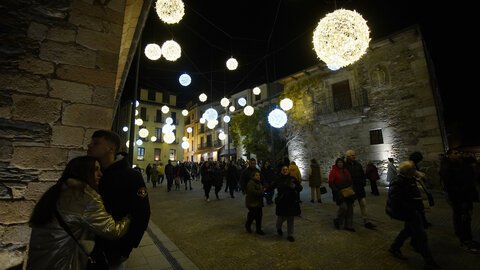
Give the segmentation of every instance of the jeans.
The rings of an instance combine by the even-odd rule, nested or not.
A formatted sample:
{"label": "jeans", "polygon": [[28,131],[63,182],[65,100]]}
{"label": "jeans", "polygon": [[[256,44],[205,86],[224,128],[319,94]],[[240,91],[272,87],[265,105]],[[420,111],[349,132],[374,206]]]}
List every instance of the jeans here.
{"label": "jeans", "polygon": [[362,218],[365,223],[367,222],[367,212],[366,203],[366,199],[365,197],[363,198],[358,199],[359,204],[360,206],[361,214]]}
{"label": "jeans", "polygon": [[287,236],[293,236],[294,232],[294,216],[277,216],[276,226],[277,230],[281,230],[282,228],[283,223],[286,219],[287,223]]}

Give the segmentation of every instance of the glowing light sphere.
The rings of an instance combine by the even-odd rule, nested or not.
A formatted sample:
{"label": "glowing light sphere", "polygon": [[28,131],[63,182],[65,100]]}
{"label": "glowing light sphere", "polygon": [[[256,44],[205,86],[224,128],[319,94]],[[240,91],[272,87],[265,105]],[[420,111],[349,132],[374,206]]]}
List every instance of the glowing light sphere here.
{"label": "glowing light sphere", "polygon": [[169,125],[173,124],[173,119],[171,117],[167,117],[165,120],[165,123]]}
{"label": "glowing light sphere", "polygon": [[136,141],[136,145],[140,146],[143,145],[143,140],[139,139]]}
{"label": "glowing light sphere", "polygon": [[245,115],[249,116],[253,115],[254,111],[254,108],[251,106],[249,105],[245,107],[244,110]]}
{"label": "glowing light sphere", "polygon": [[191,77],[187,74],[186,73],[182,74],[179,78],[179,82],[182,86],[186,86],[190,85],[191,81]]}
{"label": "glowing light sphere", "polygon": [[169,111],[169,107],[166,105],[162,106],[161,109],[162,113],[167,114]]}
{"label": "glowing light sphere", "polygon": [[225,140],[226,138],[226,134],[223,132],[221,132],[218,136],[219,139],[221,140]]}
{"label": "glowing light sphere", "polygon": [[156,142],[157,138],[156,136],[151,136],[150,140],[153,142]]}
{"label": "glowing light sphere", "polygon": [[246,105],[247,103],[246,99],[242,97],[243,98],[238,99],[238,101],[237,101],[240,106],[242,106],[242,107]]}
{"label": "glowing light sphere", "polygon": [[156,60],[160,59],[162,55],[161,51],[161,47],[158,44],[154,43],[150,43],[145,46],[144,52],[146,57],[151,60]]}
{"label": "glowing light sphere", "polygon": [[190,145],[188,141],[183,141],[181,145],[182,148],[186,150],[190,147]]}
{"label": "glowing light sphere", "polygon": [[218,120],[211,120],[213,121],[208,121],[207,123],[207,127],[210,129],[214,129],[217,124],[218,124]]}
{"label": "glowing light sphere", "polygon": [[226,115],[223,117],[223,121],[226,123],[229,123],[231,119],[230,116]]}
{"label": "glowing light sphere", "polygon": [[206,122],[205,118],[201,117],[203,118],[199,118],[201,119],[199,120],[201,124],[204,124]]}
{"label": "glowing light sphere", "polygon": [[126,143],[126,147],[129,148],[129,140],[127,140]]}
{"label": "glowing light sphere", "polygon": [[176,138],[175,139],[175,134],[172,132],[168,132],[170,133],[165,133],[163,137],[165,143],[170,144],[174,142]]}
{"label": "glowing light sphere", "polygon": [[191,127],[189,127],[186,129],[187,133],[192,133],[192,131],[193,131]]}
{"label": "glowing light sphere", "polygon": [[230,102],[228,98],[224,97],[225,98],[222,98],[220,102],[221,106],[226,107],[228,106]]}
{"label": "glowing light sphere", "polygon": [[369,45],[370,40],[369,35],[369,29],[366,22],[360,14],[355,11],[339,9],[331,13],[327,14],[324,18],[320,20],[313,34],[313,41],[314,49],[319,59],[325,62],[329,68],[341,68],[351,64],[359,60],[366,51]]}
{"label": "glowing light sphere", "polygon": [[235,110],[235,107],[233,105],[229,107],[229,111],[232,112],[236,111]]}
{"label": "glowing light sphere", "polygon": [[135,121],[135,123],[138,127],[139,126],[143,125],[143,120],[139,118],[138,117]]}
{"label": "glowing light sphere", "polygon": [[179,22],[183,17],[185,13],[184,9],[184,5],[183,1],[179,0],[157,0],[155,8],[157,13],[157,14],[162,21],[168,24],[174,24]]}
{"label": "glowing light sphere", "polygon": [[173,132],[174,128],[174,126],[169,124],[164,124],[166,125],[163,125],[162,129],[162,133],[166,134],[169,133]]}
{"label": "glowing light sphere", "polygon": [[121,129],[125,132],[127,132],[128,131],[128,127],[126,126],[125,126]]}
{"label": "glowing light sphere", "polygon": [[288,98],[285,98],[280,101],[280,107],[285,111],[286,111],[290,110],[293,106],[293,102],[292,100]]}
{"label": "glowing light sphere", "polygon": [[184,109],[183,111],[182,109],[182,114],[183,116],[187,116],[188,114],[188,110]]}
{"label": "glowing light sphere", "polygon": [[268,121],[271,126],[275,128],[280,128],[284,126],[287,122],[287,116],[285,112],[284,111],[277,108],[276,108],[269,113],[268,117]]}
{"label": "glowing light sphere", "polygon": [[199,99],[201,102],[205,102],[207,99],[207,95],[204,93],[203,93],[199,95]]}
{"label": "glowing light sphere", "polygon": [[139,112],[138,111],[136,108],[135,112],[135,116],[137,116]]}
{"label": "glowing light sphere", "polygon": [[136,101],[135,104],[137,108],[139,105],[139,101]]}
{"label": "glowing light sphere", "polygon": [[161,49],[164,57],[166,58],[164,59],[171,61],[175,61],[179,58],[181,57],[181,49],[180,45],[176,42],[172,40],[168,40],[163,44]]}
{"label": "glowing light sphere", "polygon": [[141,138],[145,138],[147,137],[149,133],[147,129],[145,128],[141,128],[139,131],[139,135]]}
{"label": "glowing light sphere", "polygon": [[261,93],[261,89],[258,87],[254,87],[252,91],[254,95],[259,95]]}
{"label": "glowing light sphere", "polygon": [[238,61],[234,58],[232,57],[227,60],[226,65],[229,70],[235,70],[238,66]]}
{"label": "glowing light sphere", "polygon": [[185,137],[182,137],[182,141],[187,141],[188,140],[187,137],[183,136]]}
{"label": "glowing light sphere", "polygon": [[216,110],[212,108],[210,108],[205,111],[205,119],[208,121],[212,121],[217,119],[218,118],[218,114]]}

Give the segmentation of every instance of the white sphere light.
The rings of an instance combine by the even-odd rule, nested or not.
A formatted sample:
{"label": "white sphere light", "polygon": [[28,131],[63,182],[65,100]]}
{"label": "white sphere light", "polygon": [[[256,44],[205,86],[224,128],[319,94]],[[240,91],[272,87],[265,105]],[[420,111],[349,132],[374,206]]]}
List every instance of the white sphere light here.
{"label": "white sphere light", "polygon": [[259,95],[261,93],[261,89],[258,87],[254,87],[252,91],[254,95]]}
{"label": "white sphere light", "polygon": [[179,79],[179,83],[183,86],[187,86],[190,85],[191,81],[191,77],[187,74],[185,73],[181,75],[180,75]]}
{"label": "white sphere light", "polygon": [[235,70],[238,66],[238,61],[234,58],[232,57],[227,60],[226,65],[229,70]]}
{"label": "white sphere light", "polygon": [[139,139],[136,141],[136,145],[140,146],[143,145],[143,140]]}
{"label": "white sphere light", "polygon": [[143,125],[143,120],[139,118],[138,117],[135,121],[135,123],[138,127],[139,126]]}
{"label": "white sphere light", "polygon": [[339,9],[331,13],[327,14],[324,18],[320,20],[313,34],[313,41],[314,49],[319,59],[325,62],[330,69],[338,69],[351,64],[359,60],[366,51],[369,45],[370,40],[369,35],[369,29],[366,22],[360,14],[355,11]]}
{"label": "white sphere light", "polygon": [[121,129],[125,132],[127,132],[128,131],[128,127],[126,126],[125,126]]}
{"label": "white sphere light", "polygon": [[162,106],[161,109],[162,113],[167,114],[169,111],[169,107],[166,105]]}
{"label": "white sphere light", "polygon": [[139,105],[139,101],[136,101],[135,104],[137,108]]}
{"label": "white sphere light", "polygon": [[147,129],[145,128],[141,128],[139,131],[139,135],[141,138],[145,138],[147,137],[149,133]]}
{"label": "white sphere light", "polygon": [[232,112],[236,111],[235,110],[235,107],[233,105],[229,107],[229,111]]}
{"label": "white sphere light", "polygon": [[230,102],[228,98],[224,97],[225,98],[222,98],[220,102],[221,106],[226,107],[228,106]]}
{"label": "white sphere light", "polygon": [[187,141],[188,140],[187,137],[183,136],[185,137],[182,137],[182,141]]}
{"label": "white sphere light", "polygon": [[204,93],[203,93],[199,95],[199,99],[201,102],[205,102],[207,99],[207,95]]}
{"label": "white sphere light", "polygon": [[181,145],[182,148],[186,150],[190,147],[190,145],[188,141],[183,141]]}
{"label": "white sphere light", "polygon": [[154,43],[150,43],[145,46],[144,52],[146,57],[151,60],[156,60],[160,59],[162,55],[161,51],[161,47],[158,44]]}
{"label": "white sphere light", "polygon": [[254,111],[254,108],[251,106],[249,105],[245,107],[244,110],[244,114],[248,116],[249,116],[253,115]]}
{"label": "white sphere light", "polygon": [[280,107],[285,111],[286,111],[290,110],[293,106],[293,102],[292,100],[288,98],[283,98],[285,99],[282,99],[280,103]]}
{"label": "white sphere light", "polygon": [[173,119],[171,117],[167,117],[165,120],[165,123],[169,125],[173,124]]}
{"label": "white sphere light", "polygon": [[229,123],[231,119],[230,116],[226,115],[223,117],[223,121],[226,123]]}
{"label": "white sphere light", "polygon": [[206,122],[205,118],[201,117],[203,118],[199,118],[201,119],[199,120],[201,124],[204,124]]}
{"label": "white sphere light", "polygon": [[218,114],[216,110],[212,108],[210,108],[205,111],[205,119],[208,121],[212,121],[217,119],[218,118]]}
{"label": "white sphere light", "polygon": [[226,138],[226,134],[223,132],[221,132],[218,136],[219,139],[221,140],[225,140]]}
{"label": "white sphere light", "polygon": [[211,120],[213,121],[208,121],[207,123],[207,127],[210,129],[214,129],[215,127],[218,123],[218,121],[216,120]]}
{"label": "white sphere light", "polygon": [[136,108],[135,112],[135,116],[137,116],[139,112],[138,111]]}
{"label": "white sphere light", "polygon": [[174,128],[174,126],[169,124],[165,124],[162,128],[162,133],[166,134],[169,133],[173,132]]}
{"label": "white sphere light", "polygon": [[192,131],[193,131],[191,127],[189,127],[186,129],[187,133],[192,133]]}
{"label": "white sphere light", "polygon": [[287,122],[287,116],[285,112],[284,111],[277,108],[276,108],[269,113],[268,117],[268,121],[271,126],[275,128],[280,128],[284,126]]}
{"label": "white sphere light", "polygon": [[157,138],[156,136],[151,136],[150,140],[153,142],[156,142]]}
{"label": "white sphere light", "polygon": [[183,116],[187,116],[188,114],[188,110],[184,109],[183,111],[182,109],[182,114]]}
{"label": "white sphere light", "polygon": [[175,134],[172,132],[168,132],[170,133],[165,133],[163,137],[165,143],[170,144],[174,142],[175,140]]}
{"label": "white sphere light", "polygon": [[168,40],[163,44],[161,49],[164,57],[166,58],[164,59],[171,61],[175,61],[179,58],[181,57],[181,49],[180,45],[176,42],[172,40]]}
{"label": "white sphere light", "polygon": [[183,17],[185,13],[184,9],[184,5],[183,1],[179,0],[157,0],[155,8],[157,13],[157,14],[162,21],[168,24],[174,24],[179,22]]}
{"label": "white sphere light", "polygon": [[244,107],[247,103],[246,99],[242,97],[243,98],[238,99],[238,104],[243,107],[243,105]]}
{"label": "white sphere light", "polygon": [[129,140],[127,140],[126,143],[126,147],[129,148]]}

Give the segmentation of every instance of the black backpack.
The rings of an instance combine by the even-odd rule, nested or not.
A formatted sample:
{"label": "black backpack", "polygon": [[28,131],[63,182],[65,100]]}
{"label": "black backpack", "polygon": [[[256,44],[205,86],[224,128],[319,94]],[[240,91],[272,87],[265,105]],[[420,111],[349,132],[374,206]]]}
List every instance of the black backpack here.
{"label": "black backpack", "polygon": [[385,210],[386,214],[392,218],[397,220],[404,221],[406,220],[407,215],[405,212],[404,203],[404,199],[402,195],[397,192],[399,188],[394,184],[397,184],[393,182],[390,186],[387,198]]}

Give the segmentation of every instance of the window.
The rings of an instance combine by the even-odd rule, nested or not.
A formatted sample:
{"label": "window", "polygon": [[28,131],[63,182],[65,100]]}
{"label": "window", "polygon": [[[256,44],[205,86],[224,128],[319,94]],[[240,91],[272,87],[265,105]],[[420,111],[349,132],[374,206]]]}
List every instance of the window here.
{"label": "window", "polygon": [[145,148],[139,147],[137,149],[137,160],[144,160]]}
{"label": "window", "polygon": [[144,121],[148,121],[147,116],[147,108],[141,107],[140,110],[140,118]]}
{"label": "window", "polygon": [[176,118],[176,112],[171,112],[171,117],[173,120],[173,124],[178,124]]}
{"label": "window", "polygon": [[156,111],[156,115],[155,122],[160,123],[162,123],[162,111],[158,109]]}
{"label": "window", "polygon": [[174,149],[170,149],[169,155],[169,159],[172,160],[176,160],[176,150]]}
{"label": "window", "polygon": [[156,92],[153,90],[148,90],[148,100],[155,101],[156,99]]}
{"label": "window", "polygon": [[169,102],[170,100],[169,99],[170,97],[168,93],[164,92],[163,95],[163,103],[169,104],[171,102]]}
{"label": "window", "polygon": [[207,145],[205,146],[209,147],[212,147],[212,135],[207,135],[207,142],[206,140]]}
{"label": "window", "polygon": [[160,142],[158,143],[162,142],[162,128],[155,128],[155,137],[157,138],[156,142]]}
{"label": "window", "polygon": [[260,95],[255,95],[255,101],[257,101],[261,100],[261,95],[259,94]]}
{"label": "window", "polygon": [[155,148],[154,151],[154,161],[158,161],[161,160],[161,149],[159,148]]}
{"label": "window", "polygon": [[338,111],[352,108],[351,94],[350,92],[349,81],[347,80],[332,85],[332,91],[333,101],[334,111]]}
{"label": "window", "polygon": [[379,144],[383,144],[383,136],[381,128],[376,130],[371,130],[370,133],[370,144],[372,145]]}

